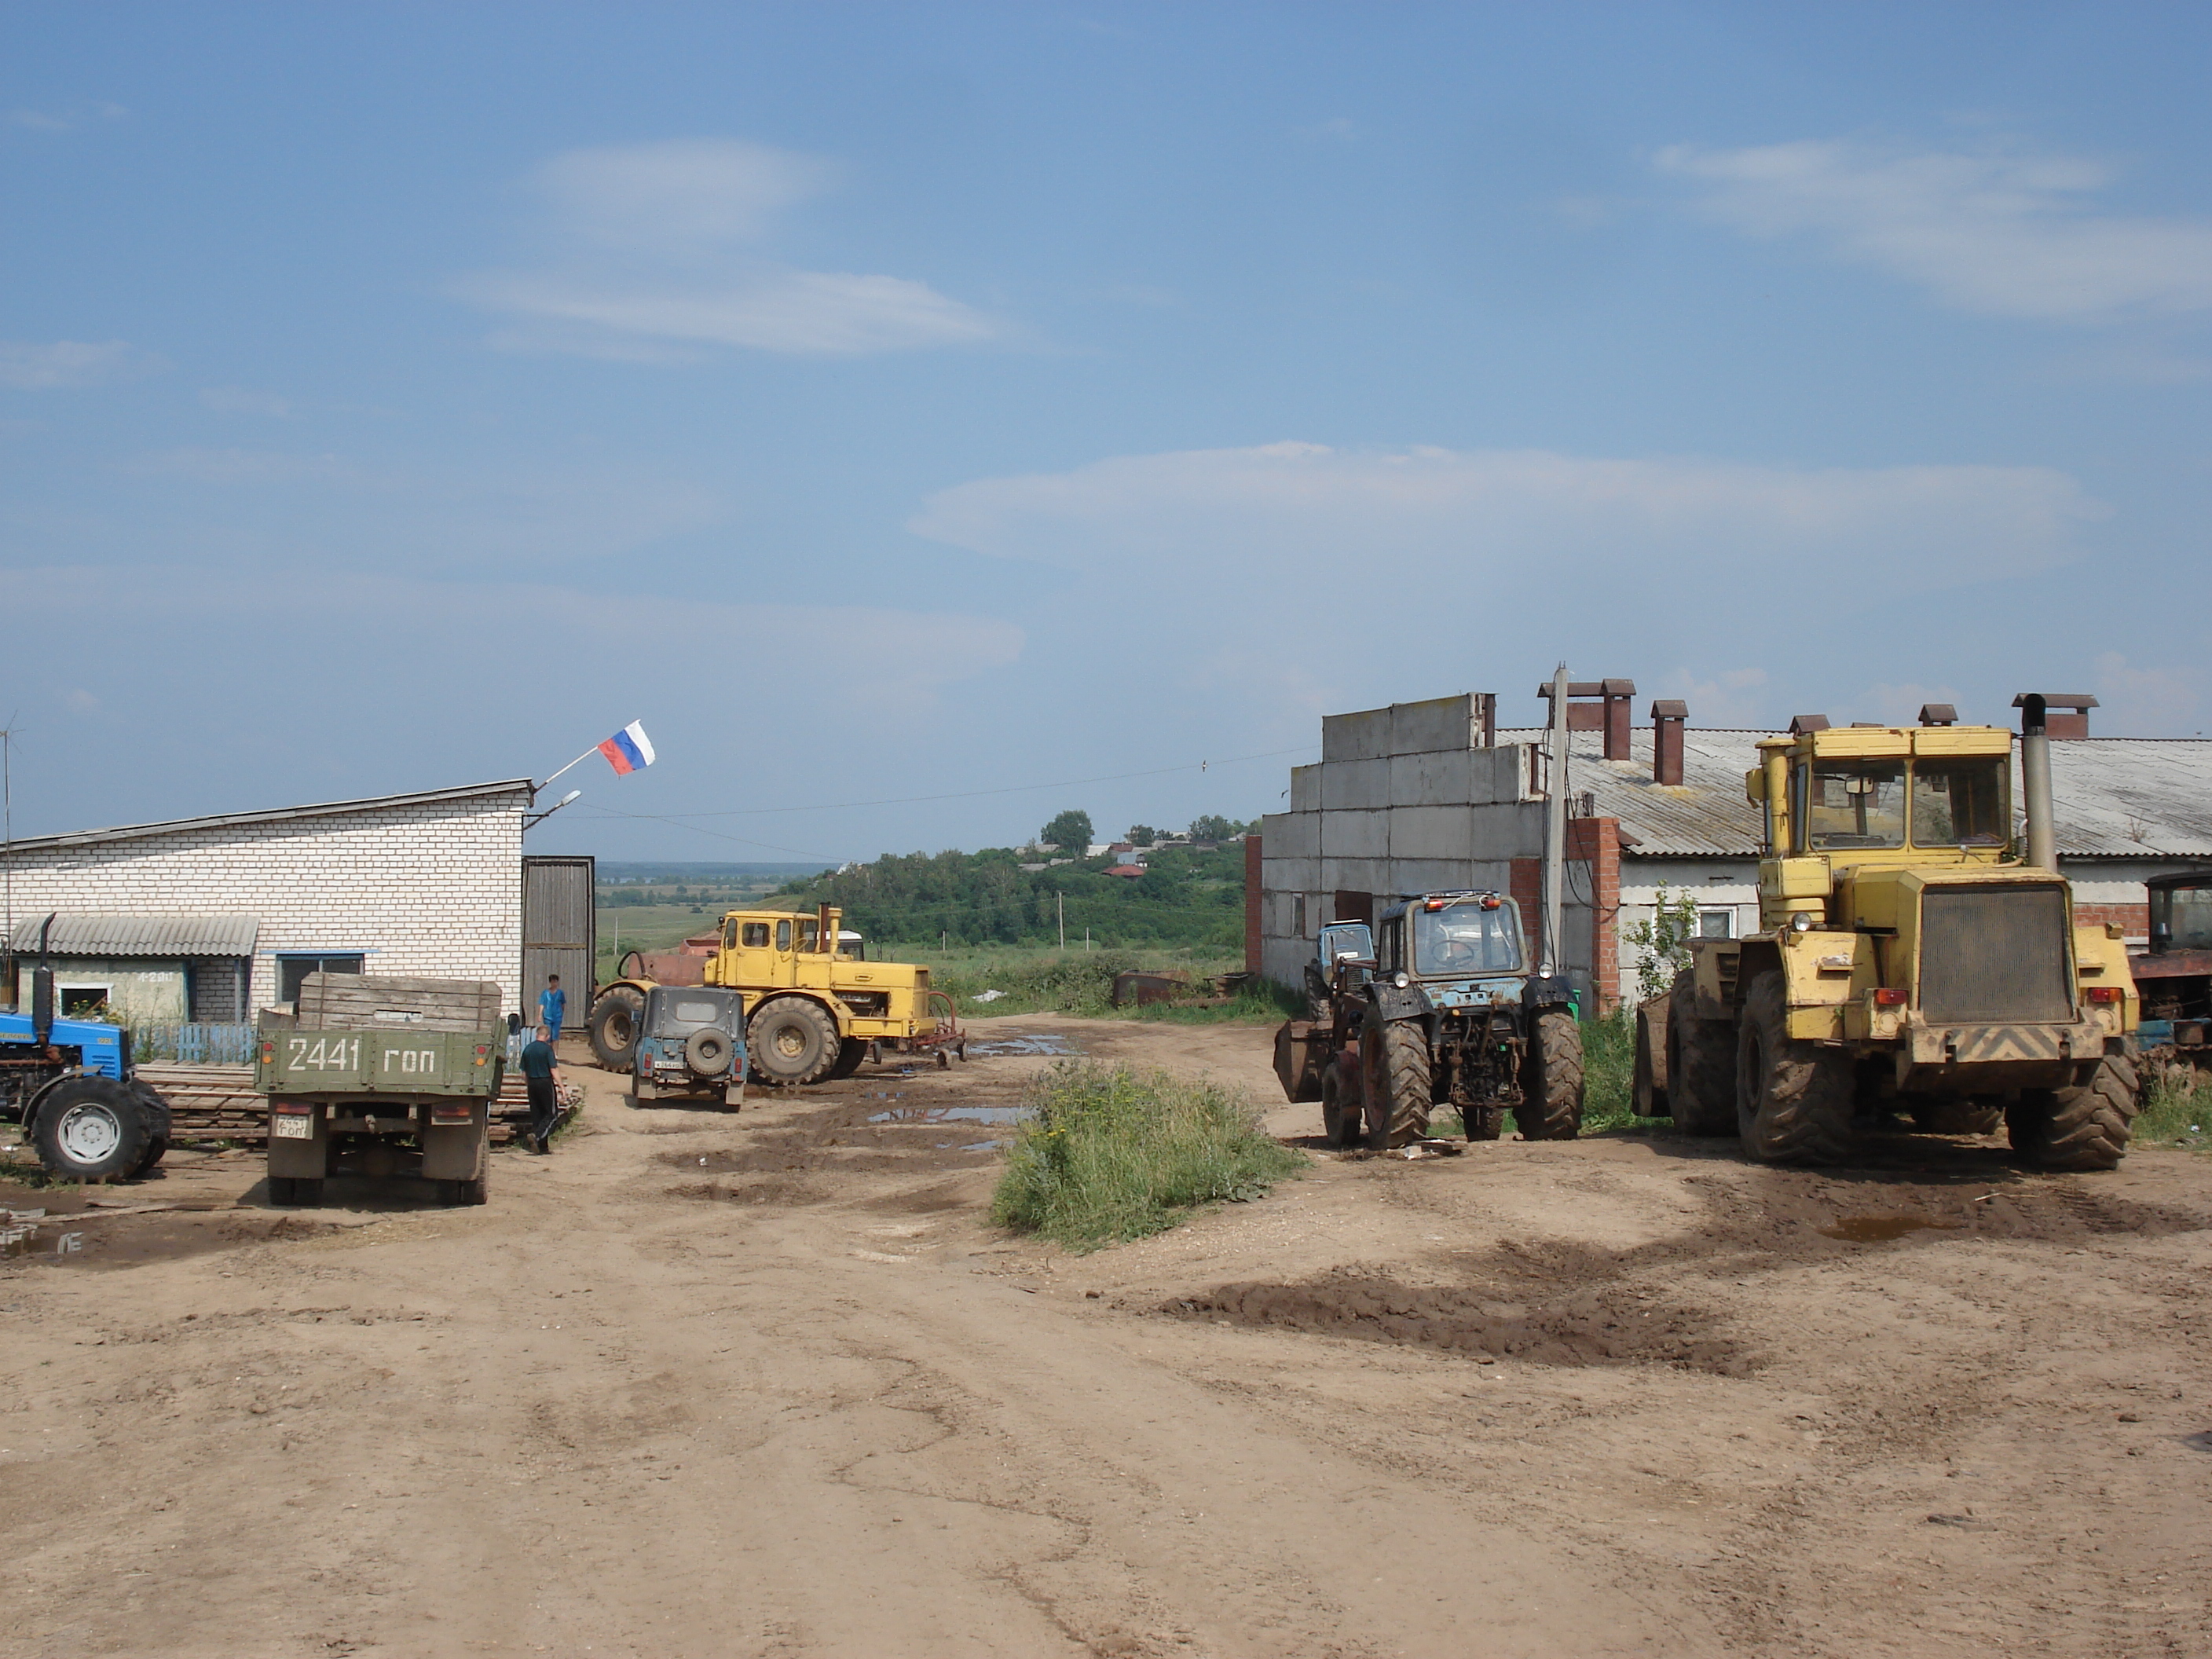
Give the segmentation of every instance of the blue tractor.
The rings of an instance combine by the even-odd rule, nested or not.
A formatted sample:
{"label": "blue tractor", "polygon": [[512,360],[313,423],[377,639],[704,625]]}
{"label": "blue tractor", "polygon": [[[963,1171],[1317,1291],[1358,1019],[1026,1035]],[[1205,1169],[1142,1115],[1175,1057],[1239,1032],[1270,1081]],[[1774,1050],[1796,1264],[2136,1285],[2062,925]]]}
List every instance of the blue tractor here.
{"label": "blue tractor", "polygon": [[54,1175],[83,1182],[137,1177],[157,1164],[168,1147],[171,1109],[158,1093],[133,1077],[130,1032],[111,1023],[55,1017],[52,974],[43,963],[32,971],[31,1009],[0,1009],[0,1116],[22,1122],[44,1169]]}
{"label": "blue tractor", "polygon": [[1497,1139],[1510,1109],[1523,1139],[1572,1139],[1579,1133],[1583,1103],[1583,1057],[1573,987],[1566,979],[1533,970],[1515,902],[1496,892],[1466,890],[1413,895],[1385,909],[1374,927],[1338,921],[1322,929],[1313,974],[1327,986],[1310,1020],[1288,1022],[1276,1035],[1276,1070],[1289,1100],[1320,1102],[1326,1139],[1332,1146],[1400,1147],[1426,1136],[1433,1107],[1455,1107],[1468,1140]]}

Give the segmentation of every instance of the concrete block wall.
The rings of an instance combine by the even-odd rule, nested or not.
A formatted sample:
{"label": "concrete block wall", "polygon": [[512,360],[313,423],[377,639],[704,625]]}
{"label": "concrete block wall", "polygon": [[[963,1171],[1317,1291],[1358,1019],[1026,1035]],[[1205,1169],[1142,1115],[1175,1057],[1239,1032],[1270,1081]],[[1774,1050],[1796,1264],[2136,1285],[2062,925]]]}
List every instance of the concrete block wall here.
{"label": "concrete block wall", "polygon": [[13,858],[15,917],[58,912],[253,914],[261,921],[252,969],[252,1007],[276,1000],[278,951],[363,951],[366,972],[498,981],[507,1008],[520,1007],[522,823],[528,793],[520,789],[453,799],[366,807],[342,813],[203,826],[63,847],[16,846]]}

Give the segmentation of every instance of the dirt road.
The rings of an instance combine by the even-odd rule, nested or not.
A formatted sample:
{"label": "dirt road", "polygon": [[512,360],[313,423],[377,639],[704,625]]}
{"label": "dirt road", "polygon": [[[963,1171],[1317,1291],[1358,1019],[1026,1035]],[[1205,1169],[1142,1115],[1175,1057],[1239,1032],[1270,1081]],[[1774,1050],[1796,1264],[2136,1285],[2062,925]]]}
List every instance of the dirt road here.
{"label": "dirt road", "polygon": [[[1156,1239],[1079,1259],[1000,1237],[981,1223],[1004,1109],[1043,1055],[999,1052],[947,1073],[874,1072],[732,1116],[673,1103],[640,1111],[592,1070],[583,1130],[550,1158],[500,1154],[485,1209],[413,1208],[335,1182],[328,1211],[269,1212],[253,1158],[178,1159],[167,1178],[98,1195],[121,1203],[216,1206],[52,1223],[0,1272],[0,1628],[20,1655],[638,1655],[1802,1656],[2211,1654],[2212,1349],[2201,1310],[2212,1274],[2212,1167],[2185,1153],[2144,1152],[2106,1178],[2025,1176],[1984,1144],[1901,1139],[1847,1172],[1775,1173],[1669,1137],[1488,1146],[1423,1161],[1317,1155],[1310,1176]],[[986,1022],[999,1042],[1024,1033],[1271,1090],[1262,1031],[1036,1019]],[[1310,1133],[1310,1109],[1278,1109],[1278,1133]]]}

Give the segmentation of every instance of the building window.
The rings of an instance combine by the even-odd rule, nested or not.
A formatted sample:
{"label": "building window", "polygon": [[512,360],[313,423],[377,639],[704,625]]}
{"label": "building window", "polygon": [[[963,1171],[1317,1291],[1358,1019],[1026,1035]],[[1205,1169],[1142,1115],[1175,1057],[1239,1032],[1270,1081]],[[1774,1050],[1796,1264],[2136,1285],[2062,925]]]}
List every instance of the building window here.
{"label": "building window", "polygon": [[1728,939],[1735,937],[1735,912],[1733,908],[1701,909],[1698,914],[1697,937],[1703,939]]}
{"label": "building window", "polygon": [[66,1018],[79,1018],[92,1015],[109,1004],[112,987],[106,984],[91,985],[60,985],[56,988],[60,1015]]}
{"label": "building window", "polygon": [[356,952],[324,955],[288,954],[279,957],[279,1002],[296,1002],[305,977],[314,972],[360,975],[363,971],[364,953]]}

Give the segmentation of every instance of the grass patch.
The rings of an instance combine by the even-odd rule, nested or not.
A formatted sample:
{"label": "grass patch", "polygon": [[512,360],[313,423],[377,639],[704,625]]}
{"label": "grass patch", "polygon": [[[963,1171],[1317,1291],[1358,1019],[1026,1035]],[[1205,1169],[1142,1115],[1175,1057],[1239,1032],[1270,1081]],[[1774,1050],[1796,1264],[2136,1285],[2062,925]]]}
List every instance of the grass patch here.
{"label": "grass patch", "polygon": [[2154,1071],[2142,1109],[2133,1126],[2133,1139],[2138,1142],[2172,1144],[2197,1147],[2212,1146],[2212,1079],[2199,1072],[2178,1068]]}
{"label": "grass patch", "polygon": [[1079,1253],[1165,1231],[1200,1204],[1218,1200],[1244,1201],[1264,1194],[1274,1182],[1304,1171],[1305,1158],[1272,1139],[1260,1128],[1258,1109],[1247,1097],[1209,1082],[1183,1082],[1164,1073],[1078,1060],[1059,1062],[1038,1075],[1026,1092],[1030,1113],[1017,1134],[991,1208],[994,1223],[1015,1231],[1039,1234]]}

